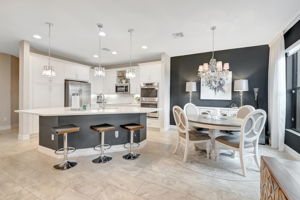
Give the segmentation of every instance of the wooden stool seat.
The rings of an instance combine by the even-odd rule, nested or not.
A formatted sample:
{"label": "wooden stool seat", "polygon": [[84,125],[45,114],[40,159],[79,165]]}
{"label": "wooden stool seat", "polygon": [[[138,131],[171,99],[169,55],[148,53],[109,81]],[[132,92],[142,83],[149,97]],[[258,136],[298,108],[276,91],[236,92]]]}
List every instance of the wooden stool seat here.
{"label": "wooden stool seat", "polygon": [[67,125],[63,125],[58,127],[54,127],[51,129],[57,133],[57,134],[61,134],[68,133],[78,132],[80,131],[80,127],[77,126],[73,124],[69,124]]}
{"label": "wooden stool seat", "polygon": [[69,161],[68,159],[68,155],[76,150],[75,147],[69,147],[68,144],[68,134],[70,133],[79,132],[81,128],[73,124],[68,124],[66,125],[62,125],[57,127],[53,127],[52,129],[55,133],[59,135],[63,135],[63,148],[61,148],[55,151],[56,154],[59,154],[59,152],[62,152],[64,156],[63,162],[59,164],[57,164],[53,166],[55,169],[62,170],[66,170],[71,168],[77,165],[77,162]]}
{"label": "wooden stool seat", "polygon": [[134,131],[139,130],[144,128],[145,127],[139,124],[134,123],[131,123],[127,124],[121,125],[121,127],[130,131]]}
{"label": "wooden stool seat", "polygon": [[114,126],[110,124],[105,123],[103,124],[94,125],[90,126],[91,129],[98,132],[104,132],[111,131],[115,130],[115,127]]}

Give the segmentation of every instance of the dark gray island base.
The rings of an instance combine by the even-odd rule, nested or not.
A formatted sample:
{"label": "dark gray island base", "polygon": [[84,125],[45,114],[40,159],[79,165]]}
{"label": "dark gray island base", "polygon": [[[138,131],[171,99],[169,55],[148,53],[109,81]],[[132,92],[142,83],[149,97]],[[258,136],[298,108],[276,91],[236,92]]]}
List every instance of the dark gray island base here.
{"label": "dark gray island base", "polygon": [[55,127],[68,124],[74,124],[80,127],[80,132],[72,133],[68,134],[68,146],[74,147],[78,149],[92,148],[100,143],[100,134],[90,129],[90,126],[105,123],[107,123],[115,126],[119,133],[117,138],[114,131],[106,132],[105,137],[105,143],[112,145],[121,145],[130,142],[130,134],[125,130],[120,127],[120,125],[130,123],[137,123],[143,125],[145,128],[139,131],[136,131],[134,135],[134,142],[141,142],[146,139],[146,113],[133,113],[131,114],[120,114],[86,115],[58,116],[39,116],[39,144],[40,146],[56,150],[63,147],[63,135],[57,135],[52,131],[52,127]]}

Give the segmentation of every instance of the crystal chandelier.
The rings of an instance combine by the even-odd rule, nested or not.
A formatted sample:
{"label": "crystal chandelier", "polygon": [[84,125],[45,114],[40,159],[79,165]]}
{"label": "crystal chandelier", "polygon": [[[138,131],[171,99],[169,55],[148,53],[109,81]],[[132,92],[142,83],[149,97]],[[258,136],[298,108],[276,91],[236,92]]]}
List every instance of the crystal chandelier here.
{"label": "crystal chandelier", "polygon": [[98,57],[99,61],[98,66],[94,68],[94,76],[100,77],[104,77],[105,75],[105,68],[101,66],[102,52],[101,41],[101,37],[105,37],[106,35],[104,31],[103,30],[103,25],[99,23],[100,24],[97,24],[98,29],[99,27],[98,37],[99,35],[99,50],[98,48],[99,53]]}
{"label": "crystal chandelier", "polygon": [[51,67],[51,28],[53,25],[54,24],[48,22],[46,23],[49,27],[48,34],[48,65],[45,65],[43,70],[42,72],[42,76],[48,77],[51,78],[56,76],[55,70],[54,69],[52,65]]}
{"label": "crystal chandelier", "polygon": [[229,63],[224,63],[224,65],[223,66],[222,61],[217,61],[214,57],[214,33],[216,29],[216,28],[214,25],[212,28],[211,26],[212,34],[212,49],[213,47],[212,53],[212,57],[209,62],[210,63],[203,63],[205,64],[199,66],[198,71],[198,76],[202,79],[204,79],[204,83],[207,85],[218,87],[218,83],[223,82],[224,82],[224,79],[227,79],[229,70]]}
{"label": "crystal chandelier", "polygon": [[130,67],[127,71],[126,69],[126,77],[127,79],[131,79],[136,77],[135,69],[132,68],[132,34],[134,30],[135,29],[129,29],[128,31],[130,34]]}

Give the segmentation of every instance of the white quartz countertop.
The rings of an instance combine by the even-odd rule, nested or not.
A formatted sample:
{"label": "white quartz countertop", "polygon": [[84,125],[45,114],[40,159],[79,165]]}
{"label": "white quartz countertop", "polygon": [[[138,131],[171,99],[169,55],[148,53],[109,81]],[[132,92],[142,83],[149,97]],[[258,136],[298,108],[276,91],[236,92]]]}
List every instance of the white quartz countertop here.
{"label": "white quartz countertop", "polygon": [[159,108],[147,108],[136,106],[124,106],[114,107],[108,106],[104,109],[100,108],[95,108],[84,110],[72,110],[68,107],[50,108],[29,109],[25,110],[17,110],[16,112],[28,114],[30,114],[42,116],[65,116],[86,115],[93,115],[114,114],[124,114],[145,113],[149,113],[154,112],[159,110]]}

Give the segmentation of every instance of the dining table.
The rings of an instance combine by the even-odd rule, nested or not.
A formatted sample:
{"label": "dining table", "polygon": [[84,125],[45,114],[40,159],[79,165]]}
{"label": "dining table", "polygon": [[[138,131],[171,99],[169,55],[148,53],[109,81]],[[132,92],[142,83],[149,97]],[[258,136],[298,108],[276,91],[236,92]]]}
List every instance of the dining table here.
{"label": "dining table", "polygon": [[216,159],[216,155],[215,138],[219,136],[226,135],[228,134],[224,132],[221,131],[240,131],[243,120],[234,116],[212,116],[205,114],[201,114],[199,115],[192,115],[188,116],[188,119],[190,126],[198,128],[202,128],[210,130],[209,131],[209,135],[211,139],[212,148],[211,153],[211,159]]}

